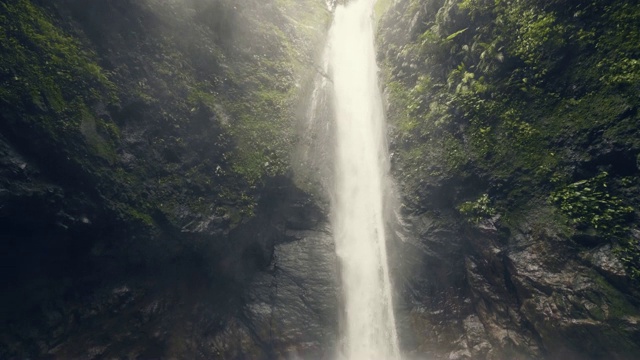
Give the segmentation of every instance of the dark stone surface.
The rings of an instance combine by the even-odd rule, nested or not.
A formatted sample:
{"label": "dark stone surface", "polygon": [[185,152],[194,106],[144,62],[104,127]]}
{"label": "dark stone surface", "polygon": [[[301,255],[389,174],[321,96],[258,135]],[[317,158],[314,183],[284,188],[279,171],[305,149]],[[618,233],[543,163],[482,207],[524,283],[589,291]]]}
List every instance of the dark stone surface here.
{"label": "dark stone surface", "polygon": [[[270,358],[277,354],[327,354],[335,339],[335,269],[324,215],[308,192],[297,187],[286,170],[265,170],[253,184],[237,172],[239,146],[230,129],[238,125],[241,110],[257,92],[241,74],[256,76],[265,89],[289,94],[306,91],[308,73],[316,73],[312,60],[323,37],[329,16],[323,0],[291,3],[281,8],[264,1],[193,0],[182,3],[159,1],[33,1],[46,20],[88,54],[113,83],[115,95],[86,104],[89,115],[77,125],[42,103],[20,108],[3,100],[0,104],[0,287],[0,359],[46,358],[204,358]],[[285,105],[268,106],[295,129],[294,110]],[[61,135],[29,121],[51,121],[52,128],[69,120],[69,129]],[[211,102],[193,101],[192,96],[204,85]],[[276,310],[268,319],[258,310],[264,303]],[[65,99],[72,98],[78,89],[64,89]],[[269,33],[259,33],[254,24],[269,26]],[[272,320],[280,317],[286,315],[277,329]],[[4,83],[8,71],[4,66],[0,77]],[[264,64],[265,56],[280,63]]]}
{"label": "dark stone surface", "polygon": [[637,322],[639,311],[635,293],[623,267],[608,245],[590,249],[571,242],[550,222],[544,223],[546,210],[531,210],[517,230],[507,235],[501,232],[500,222],[483,224],[465,231],[442,216],[434,217],[426,214],[408,217],[408,229],[414,234],[396,244],[406,262],[398,277],[404,285],[398,311],[403,345],[410,357],[441,359],[633,359],[639,350],[638,337],[640,330]]}

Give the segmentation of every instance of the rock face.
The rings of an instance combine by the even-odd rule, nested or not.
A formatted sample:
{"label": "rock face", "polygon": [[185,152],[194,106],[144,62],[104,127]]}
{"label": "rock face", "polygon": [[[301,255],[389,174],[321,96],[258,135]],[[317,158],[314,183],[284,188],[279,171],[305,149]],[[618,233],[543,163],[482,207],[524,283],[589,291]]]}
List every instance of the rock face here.
{"label": "rock face", "polygon": [[[269,358],[297,358],[334,359],[337,340],[338,309],[337,274],[337,266],[332,236],[326,231],[291,230],[287,234],[292,237],[290,241],[276,245],[274,258],[268,271],[258,274],[249,286],[247,305],[245,316],[249,326],[258,338],[269,347],[264,357]],[[225,342],[233,344],[235,336],[224,338]]]}
{"label": "rock face", "polygon": [[[229,247],[225,253],[226,258],[208,263],[193,257],[156,268],[154,272],[141,272],[117,279],[109,278],[98,287],[90,287],[83,295],[68,301],[53,298],[54,302],[42,304],[39,313],[42,317],[32,315],[29,322],[14,320],[8,329],[11,337],[5,334],[3,350],[8,358],[23,356],[14,354],[34,353],[54,358],[97,358],[126,356],[144,358],[252,358],[259,359],[307,357],[330,359],[336,342],[336,291],[334,250],[330,236],[323,230],[326,221],[304,193],[289,194],[278,193],[278,199],[288,199],[279,205],[270,203],[269,208],[284,216],[269,219],[267,223],[277,225],[270,234],[264,231],[270,226],[254,223],[248,228],[237,231],[252,233],[251,239],[237,232],[229,236],[235,241],[245,243],[244,248]],[[216,266],[212,271],[233,274],[212,276],[202,271],[209,266]]]}
{"label": "rock face", "polygon": [[315,58],[321,47],[330,16],[325,1],[228,1],[224,0],[162,1],[20,1],[0,5],[0,18],[6,31],[0,39],[0,163],[0,225],[2,282],[0,358],[102,358],[127,356],[137,358],[268,358],[309,354],[327,356],[335,341],[336,296],[333,252],[326,231],[326,220],[315,199],[292,180],[289,159],[300,118],[296,106],[316,74]]}
{"label": "rock face", "polygon": [[[637,4],[610,7],[559,1],[540,3],[530,1],[498,2],[443,0],[407,1],[395,1],[381,22],[378,35],[379,54],[389,113],[393,173],[403,200],[403,223],[393,244],[400,301],[398,307],[403,344],[409,356],[443,359],[633,359],[640,352],[639,299],[637,276],[637,210],[638,202],[637,165],[632,160],[638,155],[638,126],[627,127],[629,121],[637,121],[637,82],[604,82],[618,70],[599,68],[595,74],[589,64],[605,63],[612,52],[621,59],[637,57],[637,51],[621,47],[599,52],[627,35],[613,28],[624,12],[636,20],[640,14]],[[626,68],[623,75],[635,79],[639,69]],[[593,32],[593,39],[571,37],[583,31]],[[567,36],[562,39],[554,38],[547,28]]]}
{"label": "rock face", "polygon": [[[533,208],[515,231],[506,228],[500,220],[486,223],[465,232],[451,231],[451,224],[425,216],[411,217],[411,229],[416,231],[415,244],[399,244],[414,257],[415,267],[405,273],[405,302],[401,310],[408,325],[405,330],[406,347],[414,353],[435,358],[482,358],[501,359],[512,358],[533,359],[538,358],[561,359],[609,358],[632,359],[638,351],[637,294],[633,284],[624,273],[623,266],[606,245],[586,249],[568,240],[562,229],[555,228],[552,222],[539,222],[550,215]],[[416,249],[421,249],[423,254],[416,259]]]}

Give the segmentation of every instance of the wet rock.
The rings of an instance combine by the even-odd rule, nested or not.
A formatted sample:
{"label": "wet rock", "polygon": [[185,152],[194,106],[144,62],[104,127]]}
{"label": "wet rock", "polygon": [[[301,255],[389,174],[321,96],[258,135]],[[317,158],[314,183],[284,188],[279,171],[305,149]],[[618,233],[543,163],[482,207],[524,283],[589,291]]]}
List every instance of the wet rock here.
{"label": "wet rock", "polygon": [[478,316],[474,315],[470,315],[463,321],[463,325],[465,334],[467,347],[472,349],[471,352],[477,357],[486,357],[487,352],[493,348],[487,338],[486,331]]}
{"label": "wet rock", "polygon": [[606,277],[610,279],[616,279],[621,281],[628,276],[620,260],[615,255],[612,250],[612,246],[608,244],[593,250],[581,253],[580,256],[587,261],[597,270]]}
{"label": "wet rock", "polygon": [[[235,334],[244,345],[230,352],[233,356],[255,358],[269,353],[269,344],[259,341],[243,315],[244,293],[258,272],[267,271],[278,254],[276,247],[302,241],[327,219],[305,192],[295,188],[287,175],[275,180],[273,173],[286,173],[286,150],[268,150],[270,159],[250,185],[243,173],[238,153],[255,145],[240,146],[230,132],[242,115],[253,121],[258,87],[288,94],[278,99],[278,115],[260,121],[270,131],[273,118],[294,120],[288,91],[307,86],[303,69],[322,40],[325,22],[329,20],[324,3],[292,4],[284,8],[256,1],[193,1],[180,5],[159,1],[89,3],[75,0],[51,2],[35,0],[24,4],[51,22],[56,34],[70,36],[79,53],[91,55],[91,69],[107,77],[113,87],[103,95],[94,83],[61,90],[64,100],[101,99],[77,103],[83,114],[79,131],[71,108],[55,114],[49,105],[38,99],[32,108],[19,109],[9,101],[2,101],[0,136],[0,239],[2,243],[2,291],[0,320],[8,325],[0,331],[0,358],[214,358],[229,348],[215,340],[219,331]],[[50,133],[44,120],[69,126],[59,133]],[[52,54],[29,43],[32,55],[42,59]],[[281,60],[278,66],[266,65],[264,58]],[[252,83],[237,72],[255,75]],[[255,30],[259,24],[279,31]],[[285,344],[281,348],[296,349],[299,344]]]}
{"label": "wet rock", "polygon": [[315,230],[299,234],[300,240],[276,245],[273,262],[267,272],[258,274],[246,292],[247,304],[244,312],[248,323],[254,329],[261,342],[269,345],[275,356],[288,358],[293,353],[304,358],[331,359],[337,342],[338,307],[337,262],[332,238],[329,234]]}
{"label": "wet rock", "polygon": [[464,285],[464,278],[461,237],[447,220],[447,216],[442,214],[423,214],[419,216],[406,216],[404,225],[392,239],[390,262],[398,290],[397,303],[397,321],[401,347],[413,356],[437,359],[445,359],[451,356],[469,356],[470,352],[464,338],[464,326],[462,320],[471,314],[472,304]]}
{"label": "wet rock", "polygon": [[623,267],[612,251],[611,245],[581,247],[568,238],[562,225],[549,220],[548,209],[544,208],[527,213],[517,227],[510,226],[509,231],[502,231],[504,225],[497,220],[455,231],[446,213],[435,217],[425,214],[408,220],[405,227],[409,232],[397,246],[407,247],[403,260],[415,264],[403,275],[405,291],[399,311],[399,323],[408,322],[410,326],[400,328],[404,346],[410,353],[437,359],[530,359],[543,358],[596,359],[610,357],[630,360],[638,349],[635,340],[640,328],[634,322],[639,313],[631,292],[625,294],[623,289],[628,288]]}

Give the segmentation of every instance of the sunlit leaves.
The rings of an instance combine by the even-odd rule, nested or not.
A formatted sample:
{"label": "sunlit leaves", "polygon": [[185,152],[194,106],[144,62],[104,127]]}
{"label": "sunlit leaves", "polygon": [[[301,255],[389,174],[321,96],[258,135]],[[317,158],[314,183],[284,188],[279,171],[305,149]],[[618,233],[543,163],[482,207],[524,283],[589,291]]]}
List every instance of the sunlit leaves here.
{"label": "sunlit leaves", "polygon": [[625,204],[623,200],[611,194],[608,190],[608,186],[606,180],[608,175],[605,171],[590,179],[580,181],[570,184],[565,187],[553,192],[550,197],[551,201],[559,206],[560,210],[565,213],[573,224],[580,228],[591,227],[597,229],[606,234],[615,235],[619,235],[623,234],[628,230],[625,226],[633,212],[633,208]]}
{"label": "sunlit leaves", "polygon": [[464,202],[457,207],[457,209],[462,216],[470,222],[476,224],[480,222],[484,219],[488,219],[495,215],[496,211],[491,205],[491,200],[486,192],[476,199],[472,201]]}
{"label": "sunlit leaves", "polygon": [[550,196],[549,200],[558,206],[563,213],[568,217],[571,223],[579,229],[592,229],[609,240],[619,243],[614,252],[625,266],[630,276],[635,279],[640,279],[640,242],[630,234],[630,229],[629,225],[635,213],[634,209],[621,198],[611,194],[607,183],[608,175],[605,171],[595,177],[575,182],[553,192]]}

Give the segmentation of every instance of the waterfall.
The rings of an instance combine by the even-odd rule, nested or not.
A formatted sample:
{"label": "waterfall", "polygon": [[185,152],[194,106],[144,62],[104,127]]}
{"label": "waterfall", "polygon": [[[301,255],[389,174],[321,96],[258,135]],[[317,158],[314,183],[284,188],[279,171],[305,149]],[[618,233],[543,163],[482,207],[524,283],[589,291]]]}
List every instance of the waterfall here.
{"label": "waterfall", "polygon": [[335,120],[335,191],[333,195],[333,221],[336,250],[340,263],[344,310],[340,356],[350,360],[381,359],[400,359],[393,309],[389,271],[387,261],[383,199],[386,175],[388,166],[384,118],[381,95],[378,86],[374,44],[373,19],[373,7],[375,0],[352,0],[346,5],[337,5],[328,43],[328,62],[333,85]]}

